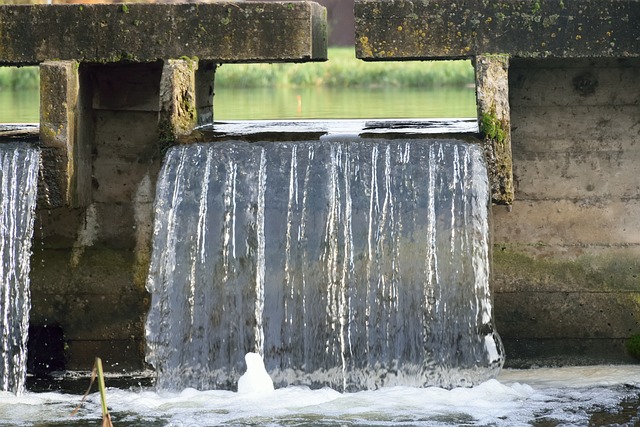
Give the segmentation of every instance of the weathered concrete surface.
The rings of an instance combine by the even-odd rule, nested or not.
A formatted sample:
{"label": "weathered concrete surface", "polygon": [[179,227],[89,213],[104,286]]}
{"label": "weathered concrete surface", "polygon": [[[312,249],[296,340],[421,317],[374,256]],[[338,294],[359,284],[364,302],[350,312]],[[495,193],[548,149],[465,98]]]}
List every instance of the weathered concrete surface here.
{"label": "weathered concrete surface", "polygon": [[[198,61],[187,59],[180,60],[168,60],[163,68],[159,91],[160,110],[159,119],[160,139],[163,144],[171,145],[177,137],[190,133],[197,124],[196,93],[196,71],[198,67]],[[213,80],[209,83],[213,85]]]}
{"label": "weathered concrete surface", "polygon": [[326,60],[326,10],[314,2],[253,2],[252,1],[178,4],[104,4],[82,5],[26,5],[0,6],[0,64],[35,64],[54,59],[104,63],[121,61],[152,62],[160,59],[190,57],[220,62],[293,61]]}
{"label": "weathered concrete surface", "polygon": [[210,61],[199,61],[195,76],[195,97],[196,107],[197,125],[213,124],[213,109],[214,87],[214,81],[216,68],[216,64]]}
{"label": "weathered concrete surface", "polygon": [[580,58],[589,57],[636,57],[640,55],[640,2],[636,0],[615,0],[611,1],[591,0],[572,1],[554,0],[504,0],[479,2],[474,0],[356,0],[355,8],[356,22],[356,56],[365,60],[382,59],[468,58],[484,54],[505,54],[515,57],[541,58],[546,57]]}
{"label": "weathered concrete surface", "polygon": [[[194,80],[196,63],[190,59],[148,63],[92,64],[59,61],[45,64],[41,71],[42,92],[56,94],[46,97],[62,107],[62,119],[75,126],[76,132],[65,132],[66,144],[83,150],[67,150],[63,143],[57,151],[45,145],[42,153],[51,152],[51,156],[43,158],[43,172],[55,171],[54,182],[69,182],[68,193],[83,193],[82,203],[69,203],[63,198],[54,204],[44,191],[39,197],[32,261],[32,325],[40,330],[55,326],[64,333],[65,367],[69,369],[90,369],[94,357],[99,354],[110,370],[127,370],[144,368],[144,321],[149,301],[145,286],[151,247],[155,182],[164,150],[185,128],[195,125]],[[62,90],[70,78],[81,83],[77,92]],[[41,128],[43,144],[47,141],[47,129],[57,127],[46,125]],[[44,187],[54,188],[44,175]],[[83,170],[79,175],[68,171]]]}
{"label": "weathered concrete surface", "polygon": [[41,64],[40,117],[40,135],[43,163],[47,164],[48,168],[42,170],[43,177],[40,195],[47,207],[60,206],[64,204],[77,206],[84,197],[76,191],[79,179],[77,168],[82,166],[77,160],[81,150],[77,145],[78,140],[76,136],[77,128],[76,115],[79,99],[78,63],[71,61],[52,61]]}
{"label": "weathered concrete surface", "polygon": [[511,366],[526,366],[534,364],[630,362],[623,343],[629,336],[640,332],[640,138],[640,58],[625,59],[536,60],[532,59],[511,59],[509,72],[513,162],[517,198],[510,209],[494,206],[493,286],[495,293],[495,317]]}
{"label": "weathered concrete surface", "polygon": [[514,199],[514,195],[511,150],[511,136],[508,77],[509,58],[504,55],[482,55],[475,58],[475,69],[476,93],[479,128],[484,139],[485,156],[490,178],[492,203],[511,204]]}

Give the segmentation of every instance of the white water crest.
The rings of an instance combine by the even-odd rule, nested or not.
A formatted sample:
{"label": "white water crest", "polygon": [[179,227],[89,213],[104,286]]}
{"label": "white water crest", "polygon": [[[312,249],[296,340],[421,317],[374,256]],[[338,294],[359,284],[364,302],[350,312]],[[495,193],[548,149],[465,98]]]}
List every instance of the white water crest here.
{"label": "white water crest", "polygon": [[236,141],[173,147],[167,154],[157,185],[153,255],[147,286],[153,297],[147,324],[148,361],[156,368],[159,389],[233,389],[244,368],[245,353],[260,353],[276,386],[303,385],[348,390],[376,389],[385,386],[472,386],[497,375],[503,363],[502,345],[492,322],[492,302],[489,290],[488,181],[481,147],[463,142],[422,139],[366,139],[345,135],[330,135],[314,141],[248,143]]}
{"label": "white water crest", "polygon": [[23,393],[25,385],[28,329],[30,304],[29,279],[31,248],[37,187],[37,174],[39,166],[39,150],[25,144],[1,143],[0,148],[0,326],[2,332],[0,339],[0,390],[16,393]]}

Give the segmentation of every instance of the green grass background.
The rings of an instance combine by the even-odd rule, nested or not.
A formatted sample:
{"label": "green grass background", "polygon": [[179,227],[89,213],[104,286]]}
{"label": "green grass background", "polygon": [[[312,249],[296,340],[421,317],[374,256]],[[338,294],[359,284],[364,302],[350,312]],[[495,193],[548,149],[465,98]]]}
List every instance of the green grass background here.
{"label": "green grass background", "polygon": [[[428,88],[447,87],[462,87],[474,84],[473,69],[469,61],[415,61],[393,62],[365,62],[355,58],[354,48],[330,48],[328,54],[329,60],[325,62],[292,64],[224,64],[216,70],[216,88],[302,87],[324,86],[329,87],[416,87]],[[0,89],[33,89],[39,87],[39,75],[37,67],[0,67]]]}

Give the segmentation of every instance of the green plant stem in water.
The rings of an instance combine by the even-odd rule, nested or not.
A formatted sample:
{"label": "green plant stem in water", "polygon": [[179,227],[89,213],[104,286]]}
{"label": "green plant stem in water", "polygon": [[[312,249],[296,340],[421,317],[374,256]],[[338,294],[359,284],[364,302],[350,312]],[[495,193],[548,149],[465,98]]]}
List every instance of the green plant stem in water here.
{"label": "green plant stem in water", "polygon": [[102,409],[103,427],[113,427],[111,420],[110,415],[108,411],[106,400],[106,389],[102,364],[101,358],[96,357],[95,361],[95,365],[97,370],[99,390]]}

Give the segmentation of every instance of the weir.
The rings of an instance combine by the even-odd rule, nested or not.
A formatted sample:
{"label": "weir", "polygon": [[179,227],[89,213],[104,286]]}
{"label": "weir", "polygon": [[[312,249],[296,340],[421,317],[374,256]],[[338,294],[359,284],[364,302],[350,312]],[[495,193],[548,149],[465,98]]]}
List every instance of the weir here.
{"label": "weir", "polygon": [[276,386],[298,385],[328,386],[340,390],[374,389],[390,385],[455,387],[475,385],[497,374],[504,360],[502,346],[492,324],[492,302],[489,290],[488,184],[481,147],[459,141],[362,139],[338,134],[309,141],[279,142],[223,142],[175,147],[168,152],[157,187],[154,249],[148,287],[153,296],[147,324],[148,361],[157,369],[160,388],[233,388],[244,369],[244,354],[259,352]]}
{"label": "weir", "polygon": [[[628,337],[639,332],[640,264],[636,261],[640,251],[637,177],[640,47],[640,2],[631,0],[566,2],[513,0],[488,4],[463,1],[360,0],[356,2],[356,55],[365,60],[473,59],[475,68],[479,132],[446,136],[442,139],[462,139],[482,148],[488,166],[493,218],[490,283],[495,293],[496,327],[502,333],[510,366],[555,363],[630,362],[623,345]],[[89,369],[95,355],[101,355],[108,370],[126,373],[146,368],[144,324],[154,297],[145,288],[151,257],[156,181],[164,153],[178,142],[190,143],[202,134],[191,132],[196,125],[213,123],[215,69],[220,63],[326,60],[326,22],[324,9],[313,2],[218,2],[209,4],[60,5],[0,6],[0,65],[41,65],[40,149],[42,161],[35,232],[36,249],[31,266],[31,328],[44,333],[31,333],[30,369],[46,373],[48,365],[71,370]],[[342,351],[336,366],[345,367],[345,340],[335,343]],[[252,332],[259,322],[256,316],[245,321]],[[331,380],[350,387],[341,373]],[[486,330],[480,321],[480,336],[490,336],[494,329]],[[366,129],[351,137],[370,138]],[[418,169],[432,167],[418,161]],[[329,328],[345,327],[340,321]],[[257,295],[258,287],[246,291]]]}

